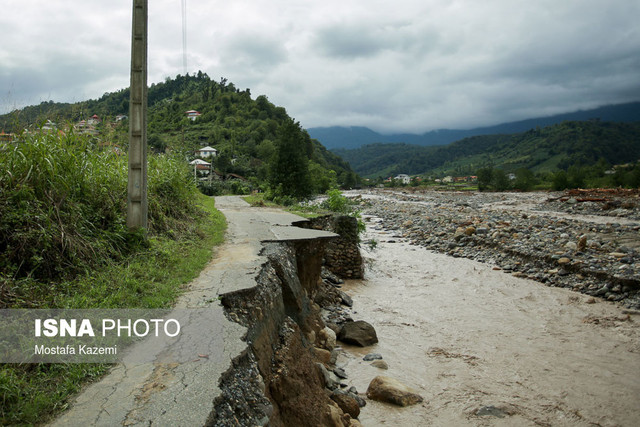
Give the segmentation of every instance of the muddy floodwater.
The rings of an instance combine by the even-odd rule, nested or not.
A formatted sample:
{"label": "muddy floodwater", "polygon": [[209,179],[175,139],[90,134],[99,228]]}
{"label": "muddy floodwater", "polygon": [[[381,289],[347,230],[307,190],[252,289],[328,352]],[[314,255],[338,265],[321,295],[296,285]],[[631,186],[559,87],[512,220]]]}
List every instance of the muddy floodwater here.
{"label": "muddy floodwater", "polygon": [[[530,426],[640,426],[640,316],[616,304],[565,289],[553,287],[493,270],[491,265],[436,253],[411,245],[384,232],[377,218],[371,218],[365,240],[374,239],[379,243],[374,250],[363,249],[367,265],[366,280],[348,282],[342,287],[354,300],[354,319],[368,321],[376,328],[380,343],[367,348],[348,347],[337,363],[344,366],[349,375],[347,382],[363,393],[375,375],[391,376],[416,389],[424,398],[424,403],[405,408],[369,401],[359,416],[363,426]],[[371,352],[380,353],[390,368],[384,371],[361,359]]]}

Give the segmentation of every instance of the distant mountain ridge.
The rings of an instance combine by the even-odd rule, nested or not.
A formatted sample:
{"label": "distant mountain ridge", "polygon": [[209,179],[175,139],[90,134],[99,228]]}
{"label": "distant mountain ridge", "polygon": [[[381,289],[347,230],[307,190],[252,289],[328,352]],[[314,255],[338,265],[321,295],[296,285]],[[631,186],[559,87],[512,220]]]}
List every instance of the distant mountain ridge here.
{"label": "distant mountain ridge", "polygon": [[588,120],[584,121],[571,121],[512,134],[479,135],[463,139],[445,146],[420,146],[401,143],[371,144],[355,149],[337,149],[331,150],[350,163],[352,168],[362,176],[372,178],[394,176],[400,173],[413,175],[427,173],[437,176],[474,174],[479,169],[485,167],[496,167],[507,172],[514,172],[520,168],[525,168],[533,172],[553,172],[567,169],[572,166],[589,166],[603,161],[610,165],[640,161],[640,121],[625,123]]}
{"label": "distant mountain ridge", "polygon": [[307,129],[311,137],[318,140],[330,150],[339,148],[352,149],[375,143],[402,143],[425,146],[444,145],[472,136],[485,135],[510,134],[528,131],[537,127],[544,127],[568,121],[582,121],[594,119],[611,122],[629,122],[640,121],[640,101],[622,104],[603,106],[599,108],[524,120],[465,130],[445,129],[431,131],[420,135],[416,134],[401,134],[383,135],[368,128],[355,126],[349,127],[319,127]]}

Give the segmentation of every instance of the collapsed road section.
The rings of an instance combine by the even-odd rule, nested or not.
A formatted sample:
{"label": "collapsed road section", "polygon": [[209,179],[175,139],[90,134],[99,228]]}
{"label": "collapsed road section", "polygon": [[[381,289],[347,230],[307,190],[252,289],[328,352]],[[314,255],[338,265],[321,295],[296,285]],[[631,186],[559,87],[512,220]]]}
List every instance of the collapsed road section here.
{"label": "collapsed road section", "polygon": [[[181,338],[182,352],[193,352],[192,359],[177,363],[163,358],[163,349],[146,346],[144,342],[134,345],[130,353],[153,352],[155,359],[147,363],[133,362],[126,358],[101,380],[88,386],[75,400],[69,409],[53,422],[53,426],[96,425],[157,425],[186,426],[209,425],[301,425],[313,420],[313,424],[347,426],[352,422],[325,394],[322,373],[318,368],[314,345],[324,330],[318,307],[313,301],[318,289],[325,244],[339,235],[331,232],[291,226],[305,222],[303,218],[276,209],[252,208],[238,196],[216,198],[216,207],[224,213],[228,222],[227,242],[218,250],[214,259],[188,287],[175,308],[181,310],[197,309],[197,313],[207,312],[205,321]],[[210,342],[208,351],[200,346]]]}

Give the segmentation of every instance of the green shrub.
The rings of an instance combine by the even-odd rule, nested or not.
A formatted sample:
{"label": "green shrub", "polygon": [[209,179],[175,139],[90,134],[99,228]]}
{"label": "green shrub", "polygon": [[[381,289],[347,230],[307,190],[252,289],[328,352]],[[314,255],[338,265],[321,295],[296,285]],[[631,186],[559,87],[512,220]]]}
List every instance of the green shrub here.
{"label": "green shrub", "polygon": [[352,212],[352,208],[351,203],[348,198],[343,195],[342,194],[339,189],[332,189],[327,192],[328,197],[322,204],[323,207],[329,210],[337,213],[348,214]]}
{"label": "green shrub", "polygon": [[222,180],[214,180],[212,181],[202,181],[198,182],[198,189],[204,194],[210,196],[217,196],[230,194],[235,195],[250,195],[253,187],[249,182],[234,180],[220,181]]}

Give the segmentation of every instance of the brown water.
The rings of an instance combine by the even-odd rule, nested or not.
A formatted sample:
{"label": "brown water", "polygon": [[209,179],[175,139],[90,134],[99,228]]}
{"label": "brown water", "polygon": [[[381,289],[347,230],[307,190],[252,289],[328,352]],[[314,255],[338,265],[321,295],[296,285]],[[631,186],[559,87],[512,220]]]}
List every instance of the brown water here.
{"label": "brown water", "polygon": [[[391,236],[370,228],[364,241],[374,237],[379,243],[374,251],[363,251],[367,261],[367,280],[347,282],[345,289],[354,299],[354,318],[366,320],[375,326],[380,342],[366,349],[348,347],[337,363],[346,366],[350,383],[363,393],[375,375],[390,375],[418,390],[425,400],[423,404],[405,408],[369,401],[359,417],[364,426],[515,426],[640,426],[640,316],[627,314],[619,306],[598,300],[595,304],[587,304],[590,297],[567,290],[547,287],[537,282],[513,277],[484,264],[434,253],[405,243],[387,243]],[[381,353],[390,368],[386,371],[372,366],[361,358],[369,352]],[[490,405],[500,410],[487,410]]]}

